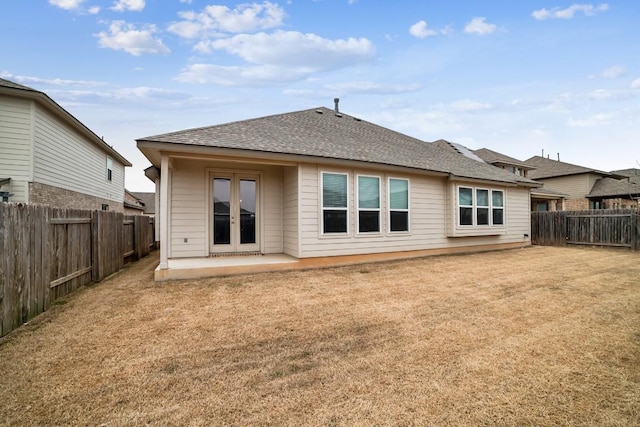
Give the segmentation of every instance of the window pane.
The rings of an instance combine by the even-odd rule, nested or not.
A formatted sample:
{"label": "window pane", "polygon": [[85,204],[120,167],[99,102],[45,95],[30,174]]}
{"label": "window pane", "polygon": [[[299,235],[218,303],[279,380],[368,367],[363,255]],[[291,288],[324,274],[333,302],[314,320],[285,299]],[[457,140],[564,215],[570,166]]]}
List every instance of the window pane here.
{"label": "window pane", "polygon": [[249,244],[256,243],[256,226],[255,222],[256,200],[256,180],[240,180],[240,244]]}
{"label": "window pane", "polygon": [[461,207],[460,210],[460,225],[473,225],[473,209],[471,208]]}
{"label": "window pane", "polygon": [[488,225],[489,223],[489,209],[487,208],[477,208],[477,225]]}
{"label": "window pane", "polygon": [[359,211],[359,232],[363,233],[366,232],[380,232],[379,225],[379,211]]}
{"label": "window pane", "polygon": [[230,244],[230,230],[231,226],[230,213],[230,189],[231,183],[230,179],[224,178],[215,178],[214,181],[213,191],[214,201],[214,244]]}
{"label": "window pane", "polygon": [[493,207],[503,207],[504,205],[503,195],[503,191],[492,191],[492,203]]}
{"label": "window pane", "polygon": [[324,233],[347,233],[347,214],[346,210],[324,210],[323,215]]}
{"label": "window pane", "polygon": [[478,189],[476,192],[476,196],[477,198],[476,200],[477,206],[489,206],[489,191],[487,190],[482,190]]}
{"label": "window pane", "polygon": [[461,187],[460,189],[459,187],[459,205],[464,206],[472,206],[473,202],[473,192],[471,188],[465,188]]}
{"label": "window pane", "polygon": [[408,209],[408,180],[400,179],[390,179],[389,182],[390,204],[390,209]]}
{"label": "window pane", "polygon": [[379,178],[375,177],[368,177],[358,176],[358,204],[359,208],[378,209],[380,206],[379,196],[380,192]]}
{"label": "window pane", "polygon": [[324,173],[323,176],[323,207],[347,207],[347,175],[338,174]]}
{"label": "window pane", "polygon": [[404,211],[391,211],[390,214],[390,231],[408,231],[408,212]]}
{"label": "window pane", "polygon": [[496,225],[503,225],[504,223],[504,209],[500,208],[501,209],[493,209],[493,224]]}

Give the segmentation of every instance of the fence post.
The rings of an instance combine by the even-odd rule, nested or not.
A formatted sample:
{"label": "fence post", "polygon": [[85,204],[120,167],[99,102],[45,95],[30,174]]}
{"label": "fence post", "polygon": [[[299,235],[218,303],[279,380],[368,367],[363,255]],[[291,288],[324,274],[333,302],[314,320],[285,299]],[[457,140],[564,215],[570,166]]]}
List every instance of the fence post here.
{"label": "fence post", "polygon": [[92,277],[92,281],[98,282],[102,279],[101,275],[100,260],[101,256],[100,251],[100,211],[94,210],[91,215],[92,220],[91,223],[91,237],[92,241],[91,248]]}

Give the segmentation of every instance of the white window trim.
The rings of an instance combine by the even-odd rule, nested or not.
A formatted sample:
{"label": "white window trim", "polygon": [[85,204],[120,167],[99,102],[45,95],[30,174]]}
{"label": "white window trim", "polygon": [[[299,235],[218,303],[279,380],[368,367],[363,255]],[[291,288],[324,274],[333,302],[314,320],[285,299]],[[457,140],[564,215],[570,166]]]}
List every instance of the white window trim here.
{"label": "white window trim", "polygon": [[[496,188],[476,187],[465,185],[457,185],[455,194],[456,202],[456,222],[458,227],[466,229],[504,228],[506,225],[506,203],[505,190]],[[483,205],[479,207],[489,209],[489,224],[477,225],[477,210],[478,206],[477,201],[477,190],[488,190],[488,206]],[[472,205],[461,205],[459,196],[461,188],[472,189]],[[461,217],[460,212],[460,208],[468,208],[472,208],[472,225],[463,225],[460,223]],[[502,224],[493,224],[493,209],[502,209],[503,213],[503,220]],[[503,207],[493,207],[493,192],[502,192]]]}
{"label": "white window trim", "polygon": [[[505,191],[498,189],[491,189],[489,196],[490,206],[490,211],[489,213],[491,226],[496,227],[504,227],[506,222]],[[502,224],[493,224],[493,214],[495,209],[502,209]],[[493,192],[502,192],[502,206],[493,206]]]}
{"label": "white window trim", "polygon": [[[391,235],[406,234],[411,234],[411,187],[410,180],[406,178],[390,176],[387,179],[387,224],[387,233]],[[390,181],[392,180],[402,180],[407,182],[407,209],[391,209],[391,188]],[[391,231],[391,211],[407,212],[407,230],[399,231]]]}
{"label": "white window trim", "polygon": [[[356,233],[360,235],[380,235],[382,232],[382,177],[375,175],[357,174],[355,179],[356,187],[355,193],[356,195],[355,199],[356,209]],[[378,203],[379,205],[377,209],[371,208],[360,208],[359,189],[359,177],[374,178],[378,179]],[[360,215],[359,215],[361,211],[378,211],[378,231],[360,232]]]}
{"label": "white window trim", "polygon": [[[106,180],[112,182],[113,180],[113,161],[111,157],[107,155],[106,160],[106,171],[105,176]],[[109,171],[110,172],[112,173],[110,175]]]}
{"label": "white window trim", "polygon": [[[492,209],[491,205],[492,203],[491,196],[493,190],[489,188],[481,187],[474,187],[474,207],[473,205],[474,212],[474,225],[478,227],[488,227],[492,226],[492,219],[490,216],[492,213]],[[477,213],[478,208],[484,208],[488,210],[488,224],[477,224],[478,216],[478,211]],[[478,191],[487,191],[487,199],[488,205],[478,205],[478,196],[477,198]]]}
{"label": "white window trim", "polygon": [[[350,187],[349,172],[339,172],[328,170],[322,170],[320,173],[320,186],[319,190],[320,202],[320,236],[345,236],[350,234],[350,190],[349,192]],[[347,206],[344,208],[337,208],[335,207],[325,208],[324,203],[324,175],[327,174],[342,175],[346,176],[347,182],[347,196],[346,194]],[[325,233],[324,220],[324,210],[345,210],[347,215],[346,222],[346,232],[337,232]]]}

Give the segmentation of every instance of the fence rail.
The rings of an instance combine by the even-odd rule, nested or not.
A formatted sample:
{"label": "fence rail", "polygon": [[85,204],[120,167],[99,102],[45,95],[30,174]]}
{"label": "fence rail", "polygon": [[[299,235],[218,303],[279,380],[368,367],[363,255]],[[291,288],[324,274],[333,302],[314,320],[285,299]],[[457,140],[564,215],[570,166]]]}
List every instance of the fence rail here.
{"label": "fence rail", "polygon": [[125,263],[146,256],[154,245],[153,219],[145,216],[125,217],[122,213],[53,208],[41,205],[31,205],[8,203],[0,203],[0,336],[3,336],[44,311],[57,299],[91,282],[98,282],[121,269]]}
{"label": "fence rail", "polygon": [[619,210],[566,211],[546,212],[531,212],[532,244],[557,246],[576,245],[602,246],[626,248],[636,251],[640,251],[640,215],[638,211],[633,209]]}

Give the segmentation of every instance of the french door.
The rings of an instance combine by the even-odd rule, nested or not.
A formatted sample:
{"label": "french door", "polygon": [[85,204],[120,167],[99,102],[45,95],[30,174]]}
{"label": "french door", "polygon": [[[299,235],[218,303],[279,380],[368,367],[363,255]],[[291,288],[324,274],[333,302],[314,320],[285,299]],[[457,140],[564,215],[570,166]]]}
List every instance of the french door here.
{"label": "french door", "polygon": [[233,173],[223,174],[216,173],[211,176],[212,196],[212,214],[211,253],[258,252],[260,247],[259,240],[259,183],[257,175]]}

